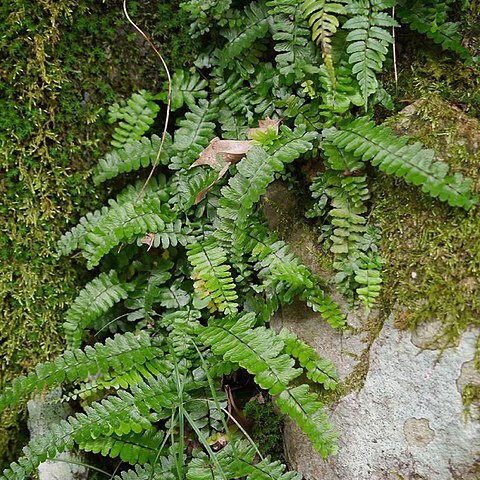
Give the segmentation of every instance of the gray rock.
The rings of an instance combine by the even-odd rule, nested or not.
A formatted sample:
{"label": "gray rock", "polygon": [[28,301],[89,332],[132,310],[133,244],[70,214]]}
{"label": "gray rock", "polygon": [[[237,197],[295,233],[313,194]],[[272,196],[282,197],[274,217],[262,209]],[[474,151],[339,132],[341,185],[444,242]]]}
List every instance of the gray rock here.
{"label": "gray rock", "polygon": [[399,331],[394,326],[394,320],[391,316],[371,348],[368,372],[364,386],[359,392],[351,392],[331,408],[332,420],[339,433],[340,452],[325,462],[315,453],[302,434],[289,423],[286,429],[286,450],[291,464],[308,480],[375,480],[394,479],[471,480],[478,479],[477,475],[470,473],[475,463],[475,454],[480,453],[480,423],[471,420],[465,423],[461,394],[457,388],[457,380],[461,378],[464,365],[473,359],[478,332],[468,331],[461,338],[458,347],[445,350],[441,355],[437,351],[423,350],[412,343],[410,333]]}
{"label": "gray rock", "polygon": [[[38,395],[33,399],[28,402],[28,426],[32,440],[38,437],[45,435],[50,428],[61,420],[67,418],[69,411],[68,406],[57,401],[62,397],[62,388],[57,388],[43,397]],[[77,454],[66,452],[59,455],[55,461],[47,461],[41,464],[38,469],[38,474],[39,480],[86,480],[88,477],[88,470],[84,467],[77,464],[83,460]]]}

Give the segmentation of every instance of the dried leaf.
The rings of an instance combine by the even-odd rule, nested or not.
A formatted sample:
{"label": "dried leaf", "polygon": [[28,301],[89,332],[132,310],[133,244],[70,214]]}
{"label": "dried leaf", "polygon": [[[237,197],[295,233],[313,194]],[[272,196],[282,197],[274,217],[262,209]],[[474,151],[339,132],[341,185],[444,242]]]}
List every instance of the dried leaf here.
{"label": "dried leaf", "polygon": [[253,138],[253,137],[257,131],[260,131],[266,133],[268,129],[269,128],[273,128],[273,129],[278,136],[279,128],[279,126],[281,122],[281,119],[271,119],[268,117],[264,120],[260,120],[259,123],[259,127],[255,128],[252,128],[248,130],[248,137],[249,139]]}
{"label": "dried leaf", "polygon": [[214,168],[223,167],[225,163],[230,164],[236,163],[242,159],[251,147],[251,141],[233,140],[222,140],[217,137],[215,137],[205,149],[201,153],[198,160],[193,163],[190,168],[202,165],[208,165]]}
{"label": "dried leaf", "polygon": [[[189,168],[204,165],[208,165],[213,168],[219,170],[218,178],[208,186],[200,191],[197,195],[195,200],[195,204],[199,203],[216,183],[224,176],[230,166],[240,161],[252,147],[252,140],[225,140],[215,137],[202,152],[199,157]],[[267,132],[268,128],[273,128],[276,134],[278,134],[280,119],[273,120],[268,118],[259,121],[259,127],[253,129],[249,129],[249,138],[257,131]]]}

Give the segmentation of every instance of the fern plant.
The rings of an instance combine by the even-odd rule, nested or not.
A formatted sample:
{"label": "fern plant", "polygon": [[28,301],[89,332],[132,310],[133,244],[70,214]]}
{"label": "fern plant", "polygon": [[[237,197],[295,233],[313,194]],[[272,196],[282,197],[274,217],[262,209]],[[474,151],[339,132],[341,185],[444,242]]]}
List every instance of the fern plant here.
{"label": "fern plant", "polygon": [[[272,0],[252,2],[242,7],[228,0],[219,2],[184,0],[180,7],[192,16],[191,32],[200,37],[207,33],[212,40],[190,70],[176,72],[172,78],[172,106],[174,121],[159,158],[157,174],[145,185],[144,178],[157,159],[160,137],[148,128],[165,113],[166,94],[135,93],[127,102],[111,107],[110,120],[120,122],[113,135],[112,151],[100,160],[92,178],[99,185],[127,172],[137,178],[99,210],[88,214],[58,241],[59,254],[67,255],[79,250],[98,275],[79,294],[65,316],[66,353],[13,382],[0,396],[0,410],[13,405],[23,397],[61,385],[66,388],[65,401],[81,398],[81,409],[24,448],[24,456],[10,466],[0,478],[20,480],[29,476],[40,463],[74,447],[129,463],[114,479],[298,479],[298,475],[258,453],[224,387],[241,370],[262,390],[274,397],[279,410],[296,422],[324,458],[337,451],[335,435],[317,392],[334,389],[338,382],[333,364],[289,331],[273,332],[268,322],[281,305],[302,301],[334,328],[347,328],[345,314],[330,296],[332,286],[368,315],[380,293],[382,260],[378,246],[379,233],[368,221],[370,195],[367,163],[400,178],[453,207],[472,208],[478,200],[469,192],[471,183],[435,159],[431,151],[394,135],[388,128],[371,120],[374,107],[386,95],[377,76],[384,67],[398,21],[410,24],[414,30],[424,31],[420,24],[447,23],[448,2],[429,8],[428,3],[387,0],[323,1]],[[276,178],[292,178],[303,160],[319,164],[310,186],[313,204],[306,214],[319,222],[320,237],[327,254],[332,255],[335,276],[333,283],[314,274],[276,233],[269,230],[259,201]],[[221,150],[219,139],[235,141],[242,153]],[[442,41],[442,46],[458,51],[454,43]],[[214,152],[206,162],[203,153],[207,147]]]}

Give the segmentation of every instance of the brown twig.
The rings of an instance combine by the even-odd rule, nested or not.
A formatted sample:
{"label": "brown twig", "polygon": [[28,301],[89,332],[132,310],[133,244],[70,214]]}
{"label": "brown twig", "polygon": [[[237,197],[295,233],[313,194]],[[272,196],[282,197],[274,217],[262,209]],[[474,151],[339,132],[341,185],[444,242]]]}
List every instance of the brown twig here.
{"label": "brown twig", "polygon": [[127,0],[123,0],[123,9],[125,16],[129,22],[147,42],[160,60],[167,76],[168,83],[167,106],[165,117],[165,122],[160,145],[153,165],[151,170],[134,203],[138,201],[143,194],[148,184],[151,179],[158,164],[162,153],[167,133],[171,107],[172,83],[170,72],[164,59],[150,38],[130,17],[127,8]]}

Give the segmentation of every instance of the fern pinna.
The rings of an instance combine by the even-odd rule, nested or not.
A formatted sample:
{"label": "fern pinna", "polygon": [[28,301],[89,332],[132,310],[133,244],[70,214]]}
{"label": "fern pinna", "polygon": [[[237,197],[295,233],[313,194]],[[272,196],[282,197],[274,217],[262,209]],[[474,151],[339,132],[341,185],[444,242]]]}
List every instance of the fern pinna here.
{"label": "fern pinna", "polygon": [[[206,2],[184,0],[180,7],[192,17],[191,35],[213,39],[192,68],[173,74],[172,97],[173,124],[160,155],[156,174],[145,186],[144,177],[157,159],[160,137],[149,129],[169,98],[142,91],[110,109],[110,119],[120,121],[113,135],[112,151],[100,160],[92,178],[98,185],[126,172],[137,178],[99,210],[88,214],[58,241],[59,254],[67,255],[78,250],[98,273],[73,302],[65,317],[66,353],[15,381],[0,396],[0,409],[7,408],[26,396],[63,384],[66,399],[82,399],[79,411],[25,448],[23,457],[3,473],[2,479],[24,479],[43,461],[75,446],[85,451],[119,459],[129,465],[116,479],[298,479],[279,462],[261,456],[232,411],[233,406],[222,387],[240,370],[249,375],[258,388],[274,396],[279,410],[297,423],[323,457],[336,452],[335,434],[316,392],[335,389],[338,381],[333,364],[288,330],[277,333],[267,327],[270,319],[281,305],[301,300],[334,328],[347,327],[345,315],[329,294],[333,286],[348,300],[368,314],[380,294],[382,260],[378,245],[379,233],[368,221],[370,196],[368,170],[369,164],[419,187],[424,192],[455,207],[472,208],[477,200],[470,192],[470,182],[433,159],[433,152],[396,135],[371,120],[374,107],[388,96],[377,77],[390,53],[392,30],[402,21],[423,32],[422,22],[446,21],[448,9],[434,17],[428,3],[386,0],[272,0],[253,2],[241,8],[229,0]],[[334,267],[333,282],[315,275],[277,234],[268,229],[259,201],[271,183],[281,177],[294,183],[300,161],[318,165],[308,185],[313,202],[306,215],[318,222],[319,238]],[[219,150],[207,161],[199,161],[204,150],[220,139],[239,141],[243,154],[231,157]],[[223,438],[219,449],[211,448],[217,437]],[[444,47],[458,50],[453,43],[441,40]],[[392,17],[393,6],[398,6],[398,18]],[[431,27],[429,36],[438,41]]]}

